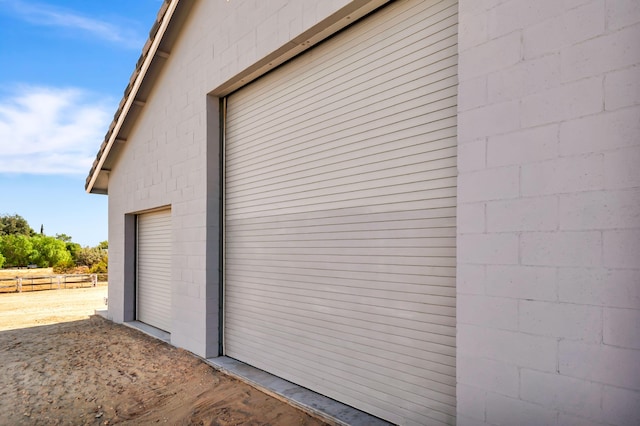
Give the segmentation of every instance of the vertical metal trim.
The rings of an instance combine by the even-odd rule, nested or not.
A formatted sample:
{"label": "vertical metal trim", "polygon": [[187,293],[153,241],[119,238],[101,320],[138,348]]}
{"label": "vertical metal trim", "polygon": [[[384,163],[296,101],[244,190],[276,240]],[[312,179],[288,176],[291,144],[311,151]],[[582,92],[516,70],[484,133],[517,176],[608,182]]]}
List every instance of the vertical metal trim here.
{"label": "vertical metal trim", "polygon": [[219,299],[218,313],[219,317],[218,354],[221,356],[225,355],[224,344],[225,305],[224,301],[225,273],[224,275],[226,254],[225,209],[225,191],[226,143],[226,124],[227,102],[227,96],[220,100],[220,127],[220,173],[219,181],[220,183],[220,200],[219,204],[220,208],[219,221],[219,239],[220,243],[219,252]]}

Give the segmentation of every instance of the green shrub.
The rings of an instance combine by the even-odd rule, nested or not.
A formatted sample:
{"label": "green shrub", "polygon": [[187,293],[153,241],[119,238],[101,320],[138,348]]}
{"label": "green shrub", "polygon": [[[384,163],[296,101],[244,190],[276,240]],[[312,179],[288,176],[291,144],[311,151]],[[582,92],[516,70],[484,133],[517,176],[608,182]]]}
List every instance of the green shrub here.
{"label": "green shrub", "polygon": [[101,261],[93,265],[90,269],[90,273],[107,273],[108,271],[108,257],[105,256]]}

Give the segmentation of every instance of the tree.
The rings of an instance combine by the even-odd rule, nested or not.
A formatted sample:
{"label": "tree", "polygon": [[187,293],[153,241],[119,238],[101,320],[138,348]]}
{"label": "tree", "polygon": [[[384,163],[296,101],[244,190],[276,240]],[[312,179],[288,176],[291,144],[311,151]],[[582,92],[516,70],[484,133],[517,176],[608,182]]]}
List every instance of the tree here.
{"label": "tree", "polygon": [[55,238],[64,242],[67,243],[72,241],[72,237],[66,234],[62,233],[63,234],[57,234],[56,233]]}
{"label": "tree", "polygon": [[31,236],[35,234],[35,233],[26,220],[19,215],[16,214],[12,215],[0,215],[0,236],[9,235],[20,235]]}
{"label": "tree", "polygon": [[31,258],[32,263],[36,264],[40,267],[48,267],[63,263],[69,263],[72,259],[71,255],[67,250],[65,242],[55,238],[41,235],[37,235],[31,238],[34,252]]}
{"label": "tree", "polygon": [[65,243],[67,251],[70,253],[73,263],[76,264],[78,259],[78,253],[81,251],[82,247],[80,244],[72,242],[67,242]]}
{"label": "tree", "polygon": [[0,238],[0,251],[6,260],[6,266],[25,266],[31,263],[31,261],[34,255],[33,245],[30,238],[24,235],[18,234],[9,234],[11,235],[6,235]]}
{"label": "tree", "polygon": [[97,247],[83,247],[77,254],[77,264],[80,266],[84,266],[91,267],[99,262],[104,259],[107,255],[105,251],[100,249]]}
{"label": "tree", "polygon": [[1,252],[0,254],[0,268],[2,268],[6,260],[2,254]]}
{"label": "tree", "polygon": [[100,249],[104,250],[108,250],[108,241],[105,240],[105,241],[100,242],[97,247]]}
{"label": "tree", "polygon": [[105,255],[99,262],[95,264],[90,268],[90,272],[93,273],[107,273],[108,271],[108,256]]}

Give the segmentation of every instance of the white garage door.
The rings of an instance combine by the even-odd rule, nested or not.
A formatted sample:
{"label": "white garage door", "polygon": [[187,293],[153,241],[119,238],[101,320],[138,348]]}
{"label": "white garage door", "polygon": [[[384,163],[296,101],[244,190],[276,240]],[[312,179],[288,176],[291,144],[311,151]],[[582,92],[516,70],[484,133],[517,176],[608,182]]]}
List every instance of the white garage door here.
{"label": "white garage door", "polygon": [[418,425],[455,423],[455,261],[457,36],[457,6],[455,0],[397,1],[227,98],[225,165],[225,354],[393,422]]}
{"label": "white garage door", "polygon": [[137,320],[168,332],[171,330],[171,210],[163,210],[139,215],[137,222]]}

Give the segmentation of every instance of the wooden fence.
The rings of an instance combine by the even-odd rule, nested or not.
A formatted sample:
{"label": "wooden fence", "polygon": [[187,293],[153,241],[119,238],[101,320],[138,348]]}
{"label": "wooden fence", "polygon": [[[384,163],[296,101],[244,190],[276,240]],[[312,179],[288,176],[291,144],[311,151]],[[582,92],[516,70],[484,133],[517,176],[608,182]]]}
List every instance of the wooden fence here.
{"label": "wooden fence", "polygon": [[93,287],[97,286],[99,282],[103,283],[108,281],[108,274],[73,274],[71,275],[32,276],[34,277],[27,276],[11,278],[0,278],[0,293],[22,292],[29,291],[48,290],[87,287]]}

